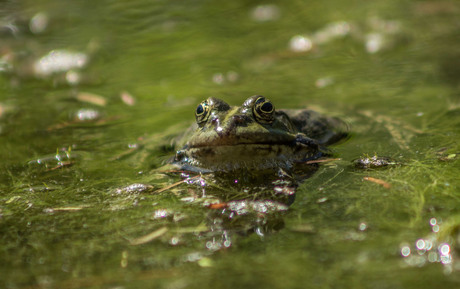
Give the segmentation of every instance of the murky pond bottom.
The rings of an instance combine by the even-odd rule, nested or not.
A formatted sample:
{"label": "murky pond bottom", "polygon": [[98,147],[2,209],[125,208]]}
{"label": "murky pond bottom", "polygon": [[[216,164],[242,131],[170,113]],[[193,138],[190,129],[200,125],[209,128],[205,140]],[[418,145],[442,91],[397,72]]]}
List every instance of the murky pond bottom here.
{"label": "murky pond bottom", "polygon": [[[9,1],[0,4],[0,246],[0,288],[388,288],[460,288],[460,209],[459,168],[460,102],[458,37],[460,6],[456,1],[335,1],[286,1],[280,4],[233,1],[227,3],[151,1],[100,1],[89,3],[50,1]],[[261,189],[236,181],[245,176],[231,175],[220,183],[213,175],[175,172],[162,166],[176,153],[173,140],[193,122],[196,105],[213,95],[235,106],[254,94],[268,96],[278,108],[311,108],[347,121],[351,129],[350,138],[332,147],[327,161],[315,164],[315,172],[295,189],[295,199],[285,203],[254,197]],[[384,167],[368,165],[375,160],[390,160]],[[291,186],[274,185],[289,195]]]}

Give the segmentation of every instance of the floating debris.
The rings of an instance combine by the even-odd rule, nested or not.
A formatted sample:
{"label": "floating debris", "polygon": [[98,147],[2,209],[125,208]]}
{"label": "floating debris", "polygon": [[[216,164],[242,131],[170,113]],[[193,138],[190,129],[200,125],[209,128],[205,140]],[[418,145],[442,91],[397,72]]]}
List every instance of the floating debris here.
{"label": "floating debris", "polygon": [[334,83],[334,81],[332,77],[323,77],[325,78],[320,78],[315,81],[315,86],[318,88],[323,88],[330,85]]}
{"label": "floating debris", "polygon": [[228,204],[224,202],[222,203],[218,203],[210,204],[209,203],[208,208],[213,209],[222,209],[227,207],[228,205]]}
{"label": "floating debris", "polygon": [[106,98],[100,95],[95,94],[86,92],[79,92],[76,97],[78,101],[89,103],[100,106],[106,106],[107,102]]}
{"label": "floating debris", "polygon": [[457,159],[458,155],[458,153],[447,153],[448,148],[445,147],[436,152],[436,157],[437,155],[438,160],[446,162],[451,161]]}
{"label": "floating debris", "polygon": [[59,164],[51,168],[47,169],[47,171],[51,171],[62,168],[67,167],[69,167],[73,165],[75,163],[72,161],[62,161],[58,163]]}
{"label": "floating debris", "polygon": [[384,188],[389,189],[391,188],[391,184],[390,184],[387,182],[383,180],[377,178],[369,177],[363,177],[363,180],[369,181],[383,186]]}
{"label": "floating debris", "polygon": [[298,224],[300,225],[295,225],[290,228],[291,231],[302,233],[315,233],[316,231],[313,225],[311,224]]}
{"label": "floating debris", "polygon": [[398,34],[401,30],[401,25],[399,21],[391,20],[384,20],[377,17],[371,17],[368,21],[368,26],[373,30],[365,36],[364,42],[365,48],[368,53],[373,54],[390,47],[394,44],[394,35]]}
{"label": "floating debris", "polygon": [[368,224],[364,222],[361,222],[358,227],[358,228],[360,231],[364,231],[368,229]]}
{"label": "floating debris", "polygon": [[237,201],[231,201],[227,203],[229,209],[234,212],[238,215],[243,215],[247,214],[251,212],[262,213],[268,213],[279,212],[288,210],[288,205],[277,202],[276,201],[268,200],[253,201],[249,200],[239,200]]}
{"label": "floating debris", "polygon": [[365,47],[367,52],[371,54],[373,54],[379,52],[383,48],[385,44],[385,40],[383,34],[379,33],[371,33],[366,35],[365,42]]}
{"label": "floating debris", "polygon": [[214,265],[214,261],[213,263],[212,259],[208,258],[209,257],[205,257],[203,258],[199,260],[198,260],[197,264],[201,267],[212,267]]}
{"label": "floating debris", "polygon": [[69,85],[76,85],[80,83],[81,81],[81,77],[80,73],[74,70],[70,70],[66,73],[65,78],[65,79]]}
{"label": "floating debris", "polygon": [[321,197],[323,198],[320,198],[315,202],[319,204],[319,203],[323,203],[329,200],[328,199],[327,197]]}
{"label": "floating debris", "polygon": [[79,52],[74,52],[66,50],[52,50],[46,55],[37,60],[34,64],[33,67],[34,72],[37,77],[47,77],[54,74],[59,73],[66,72],[72,69],[79,69],[83,68],[88,64],[89,58],[85,53]]}
{"label": "floating debris", "polygon": [[177,182],[162,188],[155,191],[153,192],[155,193],[159,193],[163,192],[167,190],[175,187],[182,184],[183,183],[185,183],[185,180],[182,180]]}
{"label": "floating debris", "polygon": [[42,210],[46,213],[52,213],[60,211],[62,212],[67,211],[79,211],[85,208],[83,207],[59,207],[55,208],[49,208]]}
{"label": "floating debris", "polygon": [[194,182],[195,180],[199,179],[200,176],[193,176],[195,177],[190,177],[184,180],[182,180],[167,186],[163,188],[159,189],[153,192],[156,193],[160,193],[175,187],[181,185],[182,183],[186,183],[190,184]]}
{"label": "floating debris", "polygon": [[29,28],[32,33],[37,34],[43,33],[46,29],[48,25],[49,21],[49,18],[47,14],[43,12],[39,12],[32,17],[29,23]]}
{"label": "floating debris", "polygon": [[289,47],[291,51],[296,52],[305,52],[310,51],[313,47],[313,43],[311,39],[306,36],[299,35],[295,35],[290,39],[289,43]]}
{"label": "floating debris", "polygon": [[341,160],[341,158],[332,158],[330,159],[321,159],[306,161],[305,164],[309,164],[322,163],[336,161]]}
{"label": "floating debris", "polygon": [[147,243],[152,241],[165,234],[168,230],[168,228],[167,227],[163,227],[161,228],[156,230],[142,237],[137,238],[130,241],[130,244],[133,245],[139,245]]}
{"label": "floating debris", "polygon": [[3,52],[5,53],[0,57],[0,72],[8,72],[12,70],[13,68],[13,63],[14,55],[12,52],[8,51],[7,52]]}
{"label": "floating debris", "polygon": [[79,109],[75,114],[75,119],[79,121],[93,121],[99,119],[101,115],[100,112],[94,109]]}
{"label": "floating debris", "polygon": [[239,74],[237,72],[233,71],[228,71],[226,74],[226,79],[230,82],[236,82],[239,78]]}
{"label": "floating debris", "polygon": [[134,97],[128,92],[126,91],[124,91],[120,93],[120,98],[126,105],[131,106],[135,105],[136,101]]}
{"label": "floating debris", "polygon": [[[347,21],[339,21],[326,24],[325,26],[309,34],[302,34],[293,36],[289,42],[289,49],[294,52],[307,52],[313,50],[315,48],[349,36],[354,40],[364,44],[365,51],[370,54],[375,54],[385,49],[393,47],[396,44],[401,33],[401,22],[394,20],[384,20],[374,17],[369,19],[367,25],[364,27],[360,27]],[[360,31],[368,31],[365,35]]]}
{"label": "floating debris", "polygon": [[19,33],[20,29],[18,27],[12,20],[2,19],[1,20],[3,21],[0,21],[0,35],[5,34],[10,34],[14,36],[15,36]]}
{"label": "floating debris", "polygon": [[154,186],[140,183],[136,183],[125,187],[116,189],[115,192],[117,194],[128,194],[139,193],[152,190]]}
{"label": "floating debris", "polygon": [[396,20],[385,20],[378,17],[372,17],[368,19],[368,25],[372,30],[380,32],[384,34],[395,34],[401,31],[401,26],[402,26],[400,22]]}
{"label": "floating debris", "polygon": [[0,102],[0,118],[1,118],[5,116],[9,113],[13,112],[17,109],[14,106],[3,103]]}
{"label": "floating debris", "polygon": [[220,85],[223,84],[225,79],[223,74],[221,73],[215,73],[212,77],[212,81],[215,83]]}
{"label": "floating debris", "polygon": [[351,30],[351,26],[348,22],[344,21],[341,21],[337,22],[333,22],[328,24],[323,28],[314,33],[311,38],[312,38],[313,43],[318,44],[323,44],[332,41],[336,39],[345,37],[349,34]]}
{"label": "floating debris", "polygon": [[21,199],[21,196],[14,196],[12,197],[5,202],[5,204],[9,204]]}
{"label": "floating debris", "polygon": [[280,16],[280,12],[279,7],[273,4],[269,4],[267,5],[259,5],[252,10],[251,13],[251,18],[256,21],[259,22],[264,22],[277,20]]}
{"label": "floating debris", "polygon": [[47,171],[51,171],[65,167],[68,167],[74,164],[77,157],[80,157],[74,152],[72,152],[72,148],[71,147],[65,148],[58,149],[54,155],[48,155],[32,160],[27,163],[30,165],[35,165],[44,166]]}
{"label": "floating debris", "polygon": [[351,26],[348,22],[344,21],[339,21],[328,24],[323,28],[315,32],[311,35],[296,35],[291,38],[289,42],[289,47],[291,51],[298,52],[307,52],[311,50],[315,46],[324,44],[332,41],[336,39],[345,37],[349,34],[351,30]]}
{"label": "floating debris", "polygon": [[171,210],[165,209],[159,209],[155,211],[152,218],[155,219],[162,219],[171,216],[173,212]]}
{"label": "floating debris", "polygon": [[355,160],[354,159],[354,163],[355,167],[363,169],[372,169],[385,167],[390,165],[394,165],[398,164],[395,161],[388,157],[383,157],[375,155],[371,157],[367,155]]}
{"label": "floating debris", "polygon": [[212,77],[212,81],[217,84],[221,85],[227,82],[232,83],[236,82],[239,78],[239,74],[237,72],[233,71],[229,71],[224,74],[225,73],[215,73]]}

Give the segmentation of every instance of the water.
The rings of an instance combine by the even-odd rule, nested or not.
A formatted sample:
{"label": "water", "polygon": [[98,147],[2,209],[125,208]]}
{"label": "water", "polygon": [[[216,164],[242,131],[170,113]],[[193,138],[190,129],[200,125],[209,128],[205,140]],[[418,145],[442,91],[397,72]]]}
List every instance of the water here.
{"label": "water", "polygon": [[[458,256],[460,248],[458,229],[460,225],[458,165],[459,142],[459,24],[460,5],[455,1],[386,1],[285,1],[281,4],[243,1],[128,1],[67,2],[51,1],[3,1],[0,5],[0,168],[0,284],[2,288],[258,288],[455,288],[460,286]],[[182,178],[155,171],[171,154],[168,141],[189,126],[197,103],[213,95],[237,106],[252,94],[266,95],[279,108],[311,107],[347,120],[353,129],[350,140],[333,148],[339,160],[321,165],[320,169],[298,189],[295,202],[285,211],[249,214],[231,218],[219,208],[207,206],[217,199],[212,188],[193,185],[169,186]],[[380,170],[358,170],[351,164],[355,158],[374,154],[394,158],[400,165]],[[129,150],[144,143],[145,147],[128,155]],[[56,68],[49,56],[61,57]]]}

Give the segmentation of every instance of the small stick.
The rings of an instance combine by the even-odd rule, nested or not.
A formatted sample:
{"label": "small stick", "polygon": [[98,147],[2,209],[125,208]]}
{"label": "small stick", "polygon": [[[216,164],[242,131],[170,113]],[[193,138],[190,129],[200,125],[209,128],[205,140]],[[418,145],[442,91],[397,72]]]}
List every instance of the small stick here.
{"label": "small stick", "polygon": [[162,227],[144,236],[131,240],[130,243],[132,245],[139,245],[144,244],[150,242],[155,239],[161,236],[167,232],[168,230],[168,228],[166,227]]}
{"label": "small stick", "polygon": [[341,160],[341,158],[335,158],[331,159],[322,159],[314,160],[306,161],[305,164],[309,164],[320,163],[332,161]]}
{"label": "small stick", "polygon": [[166,190],[170,189],[179,185],[189,180],[199,177],[200,176],[196,176],[194,177],[185,179],[172,184],[157,190],[152,193],[160,193]]}

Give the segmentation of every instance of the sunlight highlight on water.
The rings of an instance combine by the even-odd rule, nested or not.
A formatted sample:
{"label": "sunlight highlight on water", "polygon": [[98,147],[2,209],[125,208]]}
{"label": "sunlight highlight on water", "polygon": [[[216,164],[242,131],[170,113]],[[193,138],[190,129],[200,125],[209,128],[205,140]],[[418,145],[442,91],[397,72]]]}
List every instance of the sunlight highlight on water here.
{"label": "sunlight highlight on water", "polygon": [[438,233],[439,229],[439,220],[435,218],[432,218],[428,221],[432,228],[437,227],[428,237],[416,239],[413,247],[407,244],[401,244],[400,253],[405,263],[410,266],[416,266],[418,267],[426,265],[428,263],[439,263],[444,265],[444,273],[449,274],[455,270],[460,270],[460,264],[454,263],[454,257],[450,243],[440,241]]}

